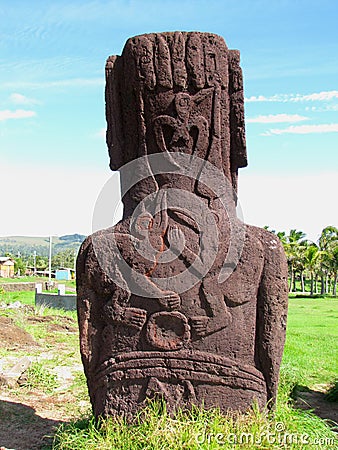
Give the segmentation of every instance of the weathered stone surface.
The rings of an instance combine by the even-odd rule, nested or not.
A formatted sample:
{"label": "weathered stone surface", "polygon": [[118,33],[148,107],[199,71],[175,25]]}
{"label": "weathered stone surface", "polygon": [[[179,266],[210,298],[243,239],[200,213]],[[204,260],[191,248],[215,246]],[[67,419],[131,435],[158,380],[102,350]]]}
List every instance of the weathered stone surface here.
{"label": "weathered stone surface", "polygon": [[275,399],[281,358],[284,344],[287,308],[287,268],[283,249],[276,237],[265,230],[244,224],[236,217],[236,199],[238,168],[247,166],[242,75],[238,50],[229,50],[221,37],[208,33],[176,32],[137,36],[128,40],[121,56],[109,57],[106,68],[106,96],[107,138],[111,170],[120,170],[124,210],[123,219],[116,226],[95,233],[82,244],[77,263],[77,295],[81,352],[90,395],[95,415],[134,414],[147,398],[158,394],[165,398],[170,408],[203,402],[206,407],[219,406],[223,410],[247,410],[255,398],[261,407]]}

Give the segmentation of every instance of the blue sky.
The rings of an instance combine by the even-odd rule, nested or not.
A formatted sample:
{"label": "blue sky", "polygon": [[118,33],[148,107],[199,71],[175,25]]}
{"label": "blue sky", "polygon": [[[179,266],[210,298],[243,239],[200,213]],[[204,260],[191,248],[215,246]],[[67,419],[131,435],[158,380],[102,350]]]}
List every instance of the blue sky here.
{"label": "blue sky", "polygon": [[127,37],[147,32],[185,30],[209,31],[223,36],[229,48],[240,50],[245,85],[247,134],[249,167],[240,171],[240,200],[246,222],[262,226],[266,224],[277,230],[302,229],[315,241],[324,225],[338,225],[337,203],[338,147],[338,47],[337,30],[338,2],[333,1],[254,1],[73,1],[0,1],[0,145],[2,186],[14,185],[14,197],[2,194],[1,202],[6,219],[1,221],[0,235],[41,235],[73,233],[90,234],[93,209],[100,190],[111,175],[104,138],[105,123],[104,102],[104,67],[106,58],[112,54],[120,54]]}

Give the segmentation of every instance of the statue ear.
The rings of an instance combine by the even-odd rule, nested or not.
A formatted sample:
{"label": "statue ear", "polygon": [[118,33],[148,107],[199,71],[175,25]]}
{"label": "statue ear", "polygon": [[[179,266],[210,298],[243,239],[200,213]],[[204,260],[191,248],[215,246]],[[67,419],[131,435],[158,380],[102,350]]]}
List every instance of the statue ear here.
{"label": "statue ear", "polygon": [[240,62],[240,54],[238,50],[229,50],[229,86],[230,108],[231,145],[231,171],[236,172],[238,168],[245,167],[247,166],[247,155],[245,133],[244,105],[243,82],[242,71],[239,64]]}
{"label": "statue ear", "polygon": [[123,155],[124,155],[124,140],[122,124],[122,115],[120,97],[120,89],[121,57],[116,55],[108,57],[106,65],[106,83],[105,94],[107,127],[106,138],[110,159],[110,166],[111,170],[117,170],[125,163]]}

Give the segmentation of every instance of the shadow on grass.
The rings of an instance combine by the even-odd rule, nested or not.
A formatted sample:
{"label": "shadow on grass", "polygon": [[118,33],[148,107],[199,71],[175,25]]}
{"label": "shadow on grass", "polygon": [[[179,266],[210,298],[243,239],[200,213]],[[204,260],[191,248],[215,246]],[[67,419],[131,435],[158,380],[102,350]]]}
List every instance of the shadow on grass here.
{"label": "shadow on grass", "polygon": [[18,450],[46,450],[52,448],[53,436],[57,428],[64,421],[53,420],[41,417],[36,414],[35,410],[31,407],[21,403],[17,403],[10,401],[0,400],[0,447]]}
{"label": "shadow on grass", "polygon": [[315,390],[314,390],[302,385],[296,384],[293,390],[291,395],[295,402],[295,406],[303,410],[311,410],[313,414],[314,414],[321,418],[329,421],[331,427],[334,431],[338,432],[338,403],[327,400],[327,393]]}
{"label": "shadow on grass", "polygon": [[334,299],[338,298],[337,296],[334,296],[330,294],[315,294],[311,295],[310,293],[290,293],[289,296],[290,298],[295,299],[324,299],[328,298],[330,299]]}

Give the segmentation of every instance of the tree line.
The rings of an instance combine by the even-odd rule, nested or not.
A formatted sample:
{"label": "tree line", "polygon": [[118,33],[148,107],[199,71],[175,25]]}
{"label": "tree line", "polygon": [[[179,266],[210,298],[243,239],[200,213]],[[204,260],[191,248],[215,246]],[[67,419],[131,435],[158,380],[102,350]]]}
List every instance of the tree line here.
{"label": "tree line", "polygon": [[307,240],[305,232],[292,229],[288,235],[286,232],[278,232],[271,230],[266,226],[265,228],[272,232],[279,238],[283,245],[287,257],[289,276],[289,293],[297,292],[297,284],[301,292],[306,292],[306,285],[310,284],[310,295],[319,294],[324,295],[331,294],[336,297],[337,293],[338,263],[338,229],[333,226],[328,226],[323,229],[317,243]]}
{"label": "tree line", "polygon": [[[15,264],[14,269],[16,274],[24,275],[28,269],[38,271],[45,271],[49,266],[49,260],[47,256],[43,256],[36,254],[37,255],[31,254],[28,256],[23,255],[18,257],[13,256],[11,253],[7,252],[6,255],[10,257],[14,260]],[[51,267],[53,271],[60,268],[74,268],[75,261],[77,254],[77,250],[67,249],[56,253],[52,255],[51,263]]]}

